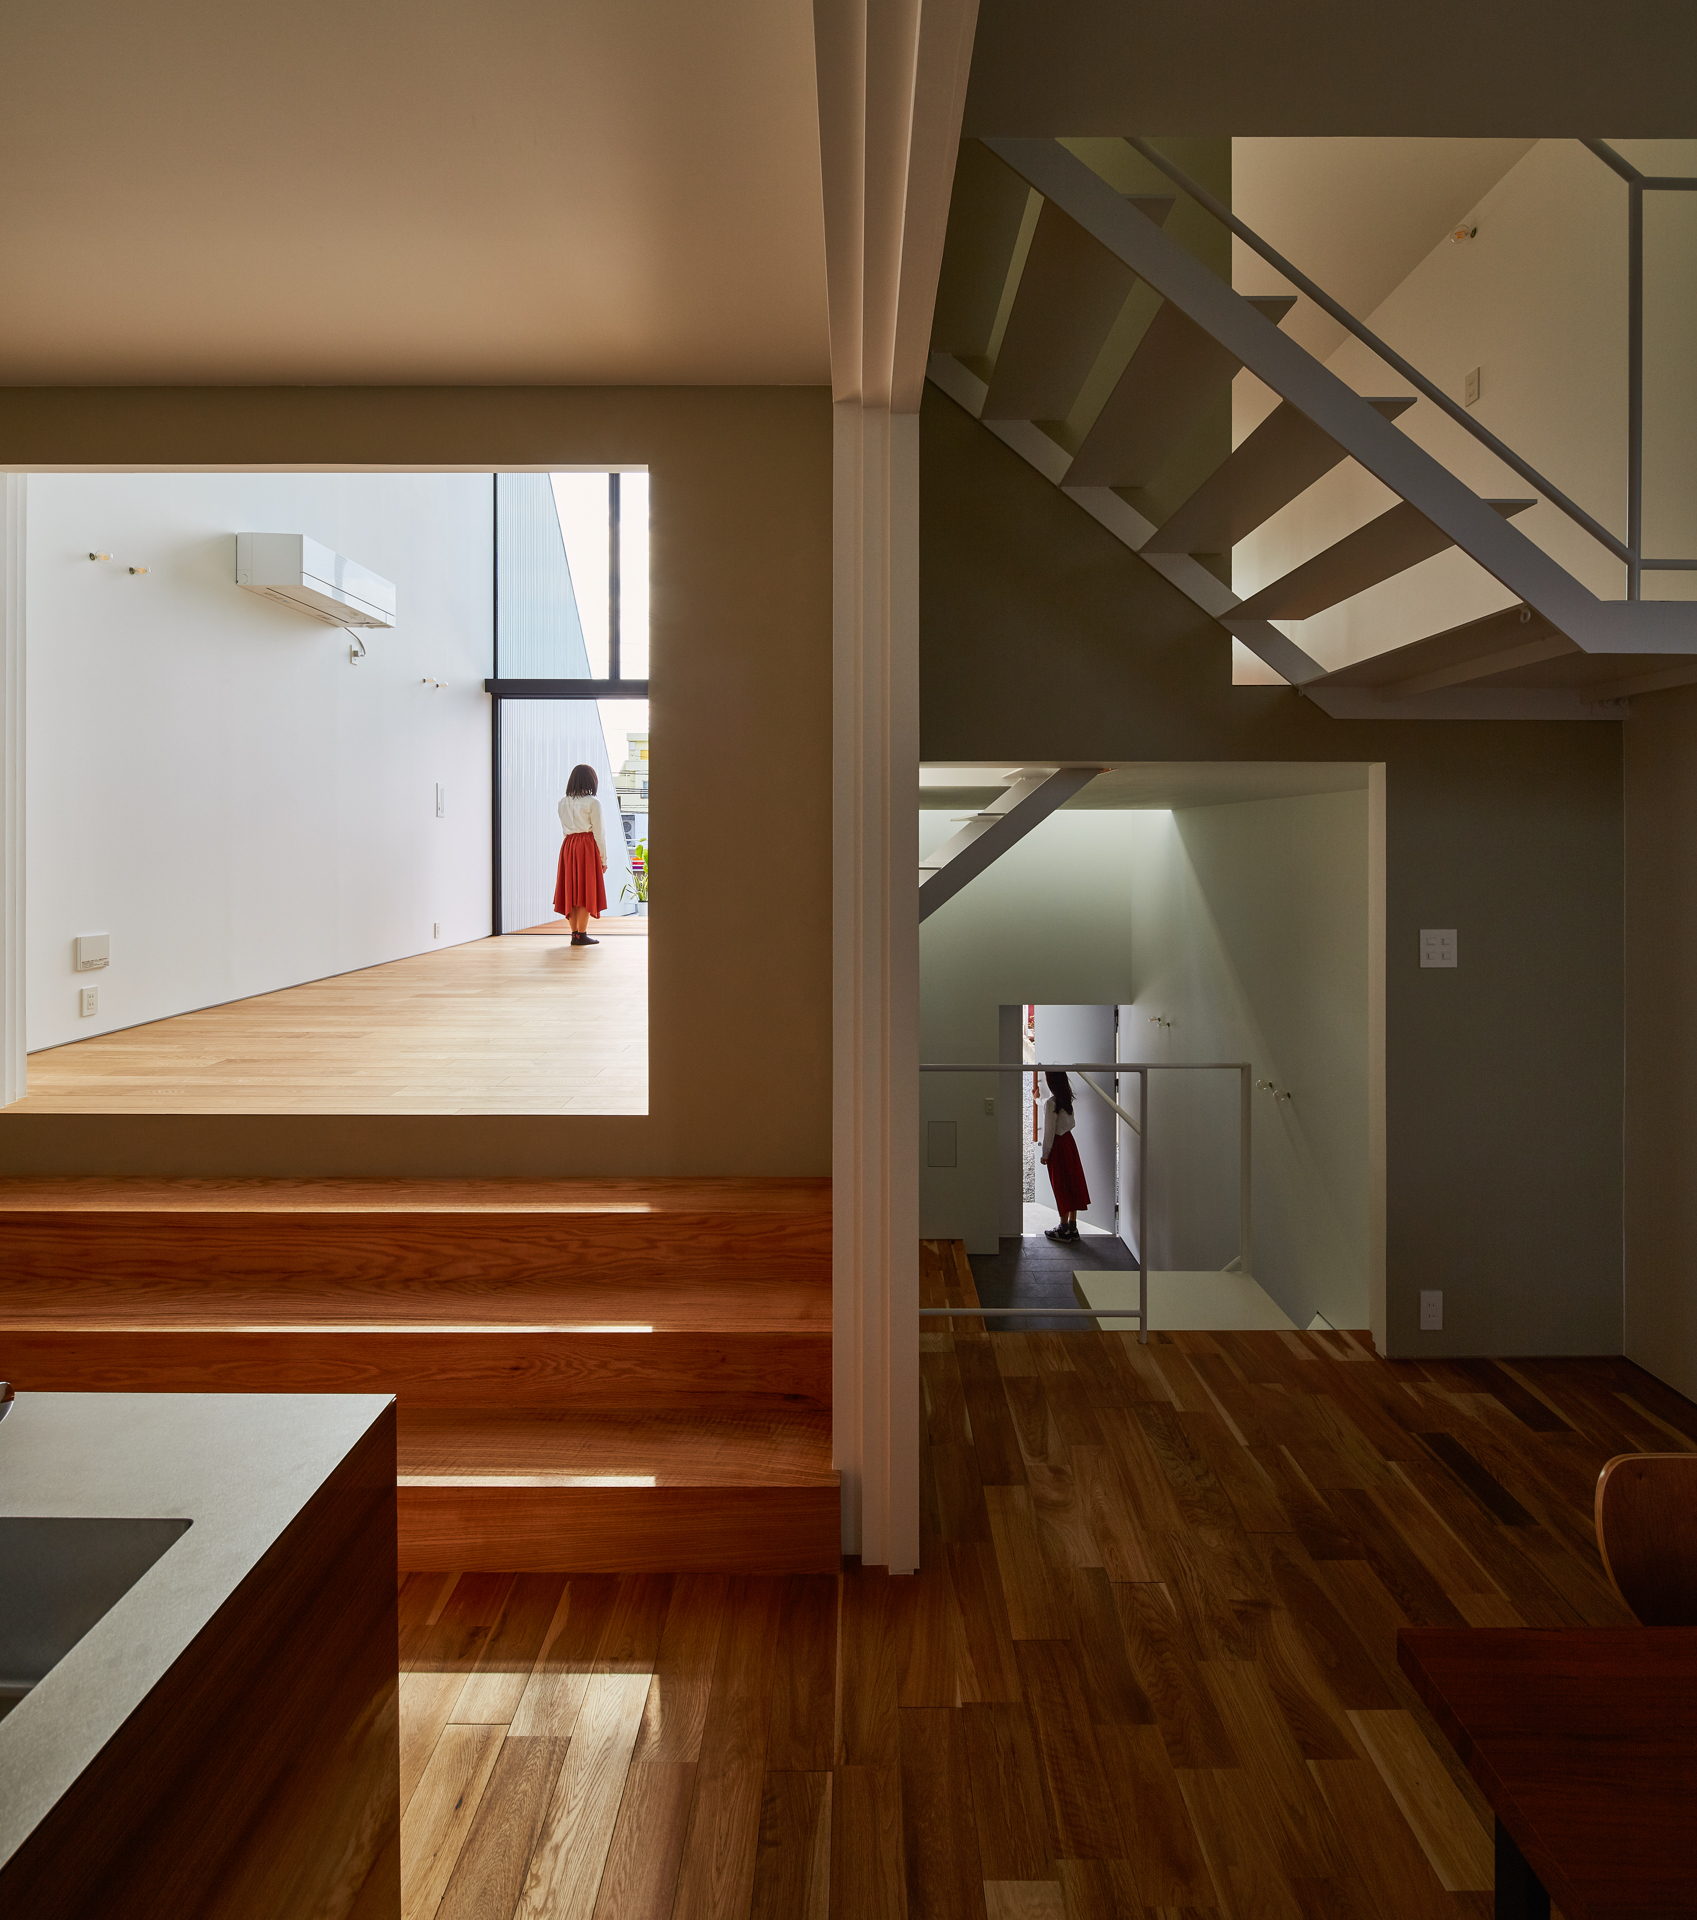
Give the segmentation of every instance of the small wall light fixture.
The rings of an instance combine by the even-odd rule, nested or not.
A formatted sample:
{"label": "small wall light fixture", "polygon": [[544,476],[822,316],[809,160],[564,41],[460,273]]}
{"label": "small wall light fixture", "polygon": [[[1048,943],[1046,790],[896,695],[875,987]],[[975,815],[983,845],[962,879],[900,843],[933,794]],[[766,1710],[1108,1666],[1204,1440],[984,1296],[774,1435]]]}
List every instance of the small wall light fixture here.
{"label": "small wall light fixture", "polygon": [[1471,241],[1477,236],[1478,228],[1476,223],[1469,221],[1462,223],[1453,229],[1449,237],[1451,244],[1459,244]]}
{"label": "small wall light fixture", "polygon": [[151,570],[145,566],[132,566],[128,570],[132,576],[146,575]]}
{"label": "small wall light fixture", "polygon": [[90,551],[87,558],[92,562],[100,562],[111,561],[112,555],[108,552]]}

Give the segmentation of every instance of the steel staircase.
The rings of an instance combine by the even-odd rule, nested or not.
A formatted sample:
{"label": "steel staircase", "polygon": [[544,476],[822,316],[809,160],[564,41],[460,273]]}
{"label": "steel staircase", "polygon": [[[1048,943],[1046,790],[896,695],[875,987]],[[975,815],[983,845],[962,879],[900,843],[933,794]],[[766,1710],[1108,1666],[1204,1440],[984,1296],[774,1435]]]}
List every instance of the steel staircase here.
{"label": "steel staircase", "polygon": [[[1035,223],[992,231],[1005,284],[992,353],[934,334],[929,378],[1292,685],[1334,717],[1617,717],[1631,693],[1697,680],[1697,602],[1601,599],[1513,524],[1540,497],[1559,508],[1626,565],[1635,596],[1641,558],[1310,283],[1147,142],[1129,142],[1180,189],[1247,240],[1529,484],[1524,496],[1483,499],[1395,424],[1419,395],[1362,397],[1280,329],[1295,296],[1241,296],[1164,230],[1173,197],[1123,194],[1057,140],[988,138],[982,145],[1042,199]],[[1451,547],[1465,552],[1516,598],[1508,608],[1329,672],[1272,622],[1307,620]],[[1221,556],[1349,457],[1398,495],[1398,503],[1247,598],[1238,598],[1198,556]],[[1147,486],[1245,367],[1280,396],[1274,411],[1157,525],[1124,496]],[[1138,282],[1159,303],[1118,378],[1081,434],[1055,428],[1073,413]]]}

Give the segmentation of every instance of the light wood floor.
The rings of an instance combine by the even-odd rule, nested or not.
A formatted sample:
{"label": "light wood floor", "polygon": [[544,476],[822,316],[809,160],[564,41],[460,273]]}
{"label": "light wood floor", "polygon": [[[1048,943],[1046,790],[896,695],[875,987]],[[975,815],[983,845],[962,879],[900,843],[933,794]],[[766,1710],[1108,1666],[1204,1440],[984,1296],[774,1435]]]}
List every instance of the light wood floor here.
{"label": "light wood floor", "polygon": [[28,1093],[8,1113],[541,1113],[642,1114],[647,1112],[647,938],[621,937],[575,950],[566,938],[524,934],[474,942],[34,1053],[28,1060]]}
{"label": "light wood floor", "polygon": [[[1620,1450],[1697,1450],[1697,1409],[1624,1360],[1386,1364],[1350,1335],[1243,1333],[992,1333],[958,1322],[923,1336],[923,1569],[909,1580],[863,1569],[806,1577],[412,1575],[402,1590],[402,1868],[407,1920],[495,1920],[557,1914],[623,1920],[921,1920],[1078,1920],[1207,1913],[1291,1920],[1453,1920],[1492,1912],[1489,1811],[1396,1667],[1400,1624],[1626,1624],[1593,1545],[1590,1497],[1598,1468]],[[922,1278],[927,1304],[975,1303],[964,1251],[930,1245]]]}

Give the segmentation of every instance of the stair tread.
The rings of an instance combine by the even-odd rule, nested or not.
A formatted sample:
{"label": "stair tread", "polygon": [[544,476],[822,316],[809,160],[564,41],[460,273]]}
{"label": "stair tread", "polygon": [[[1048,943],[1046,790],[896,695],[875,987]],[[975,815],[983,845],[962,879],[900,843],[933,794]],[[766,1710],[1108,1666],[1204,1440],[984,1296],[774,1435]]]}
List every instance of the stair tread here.
{"label": "stair tread", "polygon": [[[1146,542],[1142,552],[1225,553],[1347,457],[1343,448],[1288,401],[1281,402]],[[1385,419],[1395,419],[1413,403],[1412,396],[1368,398],[1367,403]]]}
{"label": "stair tread", "polygon": [[[1299,620],[1309,618],[1453,546],[1455,542],[1409,502],[1401,501],[1232,608],[1232,617]],[[1507,519],[1537,503],[1533,499],[1490,499],[1484,502]]]}
{"label": "stair tread", "polygon": [[[1211,397],[1228,392],[1241,360],[1169,301],[1158,310],[1083,440],[1066,475],[1066,486],[1146,486],[1184,437]],[[1246,303],[1277,324],[1294,304],[1294,296],[1249,296]]]}
{"label": "stair tread", "polygon": [[400,1411],[398,1447],[401,1486],[576,1487],[837,1487],[839,1477],[831,1464],[831,1416],[826,1412],[747,1412],[707,1414],[660,1410],[544,1410],[409,1408]]}
{"label": "stair tread", "polygon": [[629,1214],[666,1217],[711,1212],[801,1215],[830,1213],[831,1182],[823,1178],[638,1179],[630,1178],[534,1180],[517,1178],[395,1179],[178,1179],[68,1176],[47,1178],[0,1177],[0,1213],[216,1212],[410,1214],[564,1213]]}
{"label": "stair tread", "polygon": [[662,1279],[621,1283],[586,1279],[546,1288],[433,1284],[427,1275],[386,1289],[264,1284],[245,1285],[220,1278],[118,1279],[78,1275],[47,1281],[31,1278],[0,1286],[0,1328],[16,1331],[247,1332],[321,1332],[407,1334],[639,1329],[653,1332],[830,1333],[832,1296],[828,1282],[800,1279],[665,1283]]}

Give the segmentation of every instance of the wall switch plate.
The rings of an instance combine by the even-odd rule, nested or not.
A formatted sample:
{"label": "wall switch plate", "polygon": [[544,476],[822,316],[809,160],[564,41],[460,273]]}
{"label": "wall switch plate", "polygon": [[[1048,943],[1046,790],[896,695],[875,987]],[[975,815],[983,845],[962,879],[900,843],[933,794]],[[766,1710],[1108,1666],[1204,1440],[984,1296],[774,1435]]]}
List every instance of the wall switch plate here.
{"label": "wall switch plate", "polygon": [[1475,368],[1466,373],[1464,381],[1464,402],[1469,408],[1478,402],[1481,392],[1481,369]]}
{"label": "wall switch plate", "polygon": [[1441,1331],[1443,1327],[1443,1292],[1439,1290],[1420,1290],[1419,1326],[1421,1331]]}
{"label": "wall switch plate", "polygon": [[1425,968],[1456,968],[1458,964],[1457,955],[1457,933],[1455,929],[1421,929],[1420,934],[1420,967]]}
{"label": "wall switch plate", "polygon": [[445,817],[445,786],[438,782],[435,787],[435,807],[436,817],[440,818]]}
{"label": "wall switch plate", "polygon": [[79,990],[79,1013],[81,1017],[89,1017],[98,1014],[98,987],[86,987]]}
{"label": "wall switch plate", "polygon": [[996,1103],[994,1097],[987,1097],[984,1101],[984,1111],[987,1116],[994,1116],[996,1109]]}
{"label": "wall switch plate", "polygon": [[74,970],[82,971],[102,969],[109,965],[110,951],[110,938],[106,932],[76,936],[74,943]]}
{"label": "wall switch plate", "polygon": [[433,923],[433,939],[440,940],[440,922]]}

